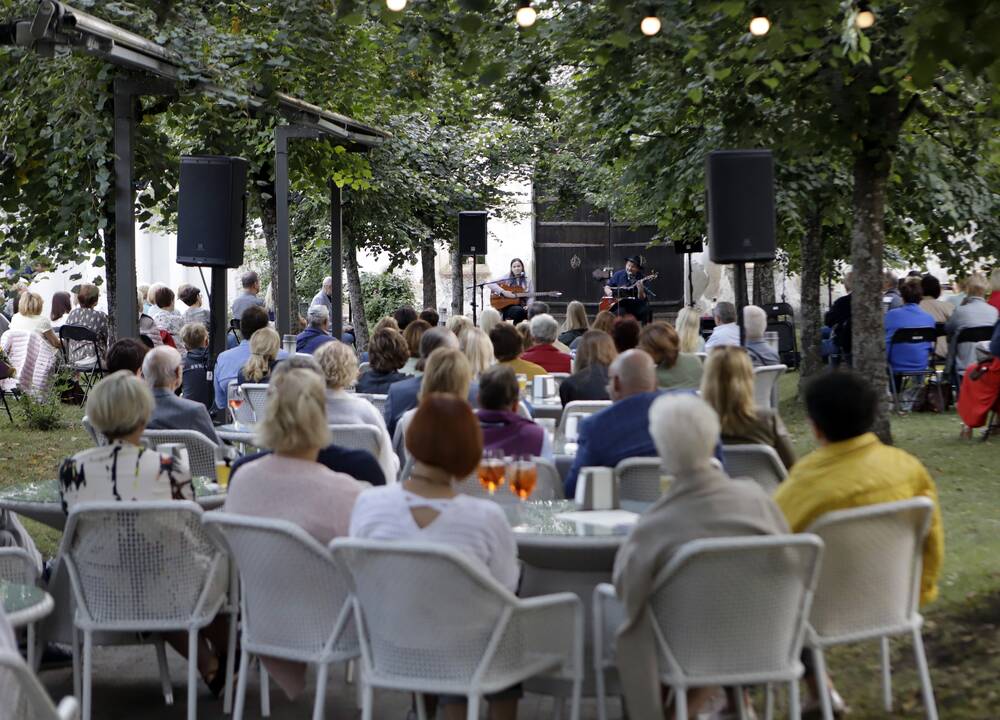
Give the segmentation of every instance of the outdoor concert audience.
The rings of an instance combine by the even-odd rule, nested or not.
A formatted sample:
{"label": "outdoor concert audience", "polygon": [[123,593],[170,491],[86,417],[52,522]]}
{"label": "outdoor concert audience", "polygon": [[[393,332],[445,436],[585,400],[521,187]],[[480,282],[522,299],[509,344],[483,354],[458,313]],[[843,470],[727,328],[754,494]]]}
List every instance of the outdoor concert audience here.
{"label": "outdoor concert audience", "polygon": [[641,325],[637,320],[630,316],[616,317],[611,333],[612,338],[618,352],[621,353],[634,348],[638,346],[639,338],[641,330]]}
{"label": "outdoor concert audience", "polygon": [[61,326],[66,323],[66,316],[72,311],[72,303],[70,294],[64,291],[54,292],[51,302],[49,318],[54,331],[58,336],[58,331]]}
{"label": "outdoor concert audience", "polygon": [[[778,507],[756,483],[732,482],[713,457],[720,435],[719,418],[705,402],[690,394],[660,395],[649,408],[647,421],[656,451],[672,480],[669,490],[652,507],[645,511],[617,553],[613,576],[616,593],[624,607],[625,619],[617,635],[616,660],[630,718],[661,718],[665,717],[655,641],[647,607],[657,577],[685,542],[707,538],[787,534],[788,526]],[[699,688],[688,691],[688,708],[693,718],[714,692],[714,688]],[[729,693],[730,709],[726,717],[735,717],[735,693]]]}
{"label": "outdoor concert audience", "polygon": [[491,307],[487,307],[480,313],[479,320],[479,327],[489,336],[493,328],[503,320],[500,312]]}
{"label": "outdoor concert audience", "polygon": [[522,347],[525,352],[533,346],[534,342],[531,335],[530,324],[529,320],[526,320],[519,323],[515,326],[522,339]]}
{"label": "outdoor concert audience", "polygon": [[506,456],[530,455],[553,460],[553,452],[548,433],[533,421],[518,414],[519,398],[519,388],[516,375],[509,366],[497,365],[480,374],[477,416],[483,433],[484,450],[502,450]]}
{"label": "outdoor concert audience", "polygon": [[934,329],[935,321],[932,316],[920,308],[919,304],[922,298],[921,279],[912,277],[905,280],[900,289],[900,294],[903,304],[888,311],[884,317],[885,339],[887,347],[887,358],[891,369],[895,374],[926,369],[933,343],[892,343],[895,331],[902,329],[925,328]]}
{"label": "outdoor concert audience", "polygon": [[547,374],[546,369],[536,363],[530,362],[523,357],[523,338],[519,330],[507,322],[501,322],[493,328],[490,334],[490,339],[493,345],[494,353],[498,364],[507,365],[517,374],[525,374],[530,382],[537,375]]}
{"label": "outdoor concert audience", "polygon": [[[100,356],[104,360],[108,342],[109,332],[108,317],[106,313],[96,309],[100,292],[98,286],[88,283],[84,283],[79,286],[76,297],[78,306],[69,312],[63,324],[86,327],[98,336],[97,349]],[[69,341],[69,356],[71,362],[78,363],[93,357],[93,346],[91,342]]]}
{"label": "outdoor concert audience", "polygon": [[330,316],[328,306],[321,304],[314,304],[307,309],[307,326],[296,337],[296,352],[313,354],[322,345],[335,340],[329,332],[329,326]]}
{"label": "outdoor concert audience", "polygon": [[418,405],[418,397],[425,363],[430,354],[439,347],[459,348],[457,337],[444,327],[430,328],[421,336],[419,346],[419,358],[415,368],[416,376],[393,384],[389,389],[384,410],[384,418],[386,426],[390,435],[394,433],[397,422],[404,412]]}
{"label": "outdoor concert audience", "polygon": [[700,332],[700,315],[694,307],[683,307],[678,314],[675,323],[675,327],[679,340],[679,352],[693,354],[705,351],[705,341]]}
{"label": "outdoor concert audience", "polygon": [[[333,471],[316,461],[321,450],[330,444],[331,436],[326,420],[324,383],[316,373],[307,369],[293,369],[282,374],[279,381],[269,386],[265,411],[257,431],[257,443],[275,451],[242,466],[238,481],[229,488],[223,512],[284,520],[300,526],[324,546],[335,538],[347,535],[352,511],[363,486],[345,473]],[[290,699],[297,697],[305,687],[306,664],[264,656],[262,660],[269,673]],[[343,343],[333,343],[324,347],[343,348],[350,352]]]}
{"label": "outdoor concert audience", "polygon": [[404,380],[408,377],[399,371],[409,359],[409,350],[402,334],[389,326],[375,331],[368,345],[368,355],[369,369],[358,378],[355,388],[357,393],[379,394],[386,395],[391,384]]}
{"label": "outdoor concert audience", "polygon": [[957,308],[946,323],[945,328],[949,338],[949,368],[954,361],[958,372],[961,376],[967,367],[975,361],[975,344],[970,342],[957,343],[957,337],[964,329],[994,325],[998,319],[998,312],[995,307],[987,303],[985,299],[989,286],[985,277],[978,273],[972,275],[965,280],[966,299],[961,306]]}
{"label": "outdoor concert audience", "polygon": [[[213,376],[215,396],[215,408],[224,409],[228,405],[226,396],[229,383],[236,380],[239,372],[250,356],[250,349],[249,340],[257,330],[268,327],[268,319],[266,311],[262,306],[251,305],[244,309],[240,322],[240,332],[242,339],[238,345],[221,353],[217,358]],[[285,355],[284,351],[280,351],[276,359],[284,359]]]}
{"label": "outdoor concert audience", "polygon": [[217,444],[221,444],[207,409],[199,402],[178,397],[175,392],[182,384],[182,358],[177,350],[168,346],[160,346],[152,350],[144,356],[142,372],[144,378],[152,389],[155,405],[148,423],[148,429],[177,430],[194,430],[199,432],[209,440]]}
{"label": "outdoor concert audience", "polygon": [[404,332],[410,324],[418,319],[418,316],[414,308],[410,306],[402,306],[393,312],[392,317],[396,320],[398,327],[401,332]]}
{"label": "outdoor concert audience", "polygon": [[198,321],[185,323],[181,331],[181,338],[188,350],[183,362],[182,381],[181,389],[183,398],[201,403],[210,413],[213,405],[214,390],[209,375],[211,370],[208,331],[206,325]]}
{"label": "outdoor concert audience", "polygon": [[238,372],[236,381],[239,386],[246,383],[255,384],[265,384],[269,382],[270,375],[277,362],[277,355],[281,348],[280,337],[276,331],[270,327],[264,327],[254,333],[249,340],[250,354],[247,360]]}
{"label": "outdoor concert audience", "polygon": [[399,470],[399,460],[392,451],[391,434],[387,431],[384,419],[372,403],[348,392],[347,389],[353,387],[358,377],[358,362],[353,349],[345,343],[336,342],[323,345],[313,354],[322,371],[326,382],[326,411],[327,423],[334,425],[352,425],[359,424],[373,426],[377,431],[379,448],[377,459],[387,481],[392,482]]}
{"label": "outdoor concert audience", "polygon": [[460,342],[462,350],[470,364],[473,378],[478,378],[481,373],[496,363],[493,346],[487,334],[481,328],[471,327],[464,333],[464,337]]}
{"label": "outdoor concert audience", "polygon": [[432,327],[437,327],[440,323],[440,316],[437,310],[428,307],[423,309],[419,314],[418,318],[428,323]]}
{"label": "outdoor concert audience", "polygon": [[571,346],[574,341],[585,333],[588,329],[588,322],[584,304],[575,300],[568,303],[566,317],[564,322],[560,329],[558,340],[567,346]]}
{"label": "outdoor concert audience", "polygon": [[[921,279],[921,288],[923,297],[919,304],[920,308],[932,316],[936,324],[944,325],[957,308],[950,303],[940,300],[941,288],[939,280],[931,274],[925,274]],[[940,336],[935,343],[935,355],[942,360],[946,358],[948,353],[948,344],[946,336]]]}
{"label": "outdoor concert audience", "polygon": [[754,367],[758,367],[781,364],[781,359],[778,352],[763,338],[767,328],[767,315],[765,310],[759,306],[750,305],[743,308],[745,337],[744,347],[751,360]]}
{"label": "outdoor concert audience", "polygon": [[61,350],[61,345],[59,339],[53,331],[49,318],[43,315],[44,302],[41,296],[34,292],[27,290],[20,294],[18,301],[18,308],[11,319],[9,329],[14,331],[37,332],[51,346],[57,350]]}
{"label": "outdoor concert audience", "polygon": [[550,314],[550,309],[548,303],[541,301],[534,301],[528,305],[527,312],[527,320],[531,320],[536,316],[542,314]]}
{"label": "outdoor concert audience", "polygon": [[152,308],[150,314],[153,318],[158,329],[169,334],[173,340],[173,344],[182,356],[187,352],[180,338],[180,332],[184,322],[182,316],[174,307],[175,296],[173,291],[168,287],[162,285],[156,289],[153,299],[156,307]]}
{"label": "outdoor concert audience", "polygon": [[704,375],[701,382],[701,396],[718,414],[723,444],[761,444],[774,448],[786,468],[792,467],[796,458],[787,429],[775,409],[755,406],[753,369],[748,354],[738,347],[724,346],[711,351],[706,360]]}
{"label": "outdoor concert audience", "polygon": [[988,303],[1000,312],[1000,267],[995,267],[990,276],[990,285],[991,293],[988,299]]}
{"label": "outdoor concert audience", "polygon": [[899,281],[895,273],[890,270],[885,270],[883,274],[883,293],[882,302],[884,311],[895,309],[901,307],[904,303],[899,287]]}
{"label": "outdoor concert audience", "polygon": [[654,321],[643,327],[639,335],[638,348],[648,353],[655,362],[658,386],[662,389],[699,389],[703,371],[701,359],[697,355],[679,352],[680,341],[677,331],[666,321]]}
{"label": "outdoor concert audience", "polygon": [[451,315],[444,326],[455,335],[461,343],[464,338],[465,334],[473,325],[470,319],[463,315]]}
{"label": "outdoor concert audience", "polygon": [[841,354],[850,354],[852,336],[851,332],[853,273],[849,270],[844,276],[842,283],[846,291],[844,295],[836,299],[831,305],[824,317],[824,324],[831,329],[831,342]]}
{"label": "outdoor concert audience", "polygon": [[523,353],[523,359],[528,362],[534,363],[544,368],[546,372],[551,373],[556,372],[569,373],[571,368],[571,359],[569,353],[558,350],[553,343],[557,340],[558,324],[551,315],[544,313],[534,316],[530,321],[530,328],[533,341],[532,347]]}
{"label": "outdoor concert audience", "polygon": [[259,297],[260,287],[260,282],[258,274],[253,271],[246,271],[241,277],[240,281],[242,289],[242,293],[233,301],[231,308],[232,317],[237,320],[241,320],[244,312],[251,307],[259,307],[264,310],[266,316],[265,302],[263,298]]}
{"label": "outdoor concert audience", "polygon": [[148,349],[163,344],[163,340],[159,330],[156,326],[155,321],[145,311],[146,304],[143,296],[140,292],[137,297],[137,311],[138,315],[139,339]]}
{"label": "outdoor concert audience", "polygon": [[713,317],[716,325],[711,335],[705,342],[705,350],[708,351],[717,346],[741,346],[740,329],[737,323],[736,309],[733,303],[726,301],[719,301],[713,309]]}
{"label": "outdoor concert audience", "polygon": [[177,296],[187,307],[182,316],[184,324],[193,323],[201,323],[207,328],[211,328],[211,320],[210,311],[203,306],[202,294],[200,289],[191,284],[185,283],[178,286]]}
{"label": "outdoor concert audience", "polygon": [[417,319],[409,323],[406,328],[402,333],[408,347],[409,353],[409,357],[407,361],[400,370],[402,374],[411,376],[419,374],[417,367],[420,357],[420,349],[422,338],[425,332],[430,329],[430,325],[425,321]]}
{"label": "outdoor concert audience", "polygon": [[399,327],[394,316],[383,316],[377,323],[374,329],[373,333],[386,328],[392,329],[402,334],[403,332]]}
{"label": "outdoor concert audience", "polygon": [[126,370],[134,375],[140,376],[143,360],[149,349],[144,343],[133,338],[122,338],[112,344],[108,350],[105,366],[105,371],[109,375],[120,370]]}
{"label": "outdoor concert audience", "polygon": [[575,372],[560,383],[559,389],[560,399],[563,406],[575,400],[608,400],[608,368],[618,354],[611,337],[605,332],[598,330],[589,330],[581,336],[574,363]]}

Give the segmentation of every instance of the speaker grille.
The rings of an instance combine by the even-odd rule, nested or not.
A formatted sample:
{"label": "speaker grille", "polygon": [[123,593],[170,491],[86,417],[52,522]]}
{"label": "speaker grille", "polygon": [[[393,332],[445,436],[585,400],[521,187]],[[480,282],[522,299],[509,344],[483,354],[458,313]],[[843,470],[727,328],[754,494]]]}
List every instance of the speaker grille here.
{"label": "speaker grille", "polygon": [[713,262],[722,263],[748,262],[773,260],[776,252],[775,233],[774,174],[772,153],[768,150],[713,151],[706,157],[706,177],[710,257]]}

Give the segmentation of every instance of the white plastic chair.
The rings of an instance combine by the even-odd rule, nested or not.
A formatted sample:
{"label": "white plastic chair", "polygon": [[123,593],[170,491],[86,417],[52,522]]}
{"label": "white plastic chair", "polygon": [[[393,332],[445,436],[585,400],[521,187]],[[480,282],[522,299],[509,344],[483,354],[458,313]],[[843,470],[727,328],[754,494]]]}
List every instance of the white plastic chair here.
{"label": "white plastic chair", "polygon": [[623,459],[614,467],[614,474],[619,490],[619,499],[649,503],[658,501],[663,493],[663,486],[662,480],[666,473],[663,468],[661,459],[657,457],[636,457]]}
{"label": "white plastic chair", "polygon": [[142,434],[142,439],[147,446],[154,450],[159,444],[183,444],[187,449],[189,460],[189,470],[192,476],[202,476],[215,480],[215,455],[216,443],[211,440],[198,431],[192,430],[171,429],[167,430],[155,430],[147,429]]}
{"label": "white plastic chair", "polygon": [[[327,680],[330,663],[347,661],[359,656],[360,652],[352,618],[349,574],[330,552],[300,527],[288,521],[217,513],[204,514],[203,523],[212,533],[217,531],[236,564],[241,582],[242,652],[233,720],[242,720],[251,656],[269,656],[317,665],[317,683],[313,720],[323,719]],[[261,672],[261,686],[268,682],[266,673]],[[294,612],[290,612],[288,598],[294,598]]]}
{"label": "white plastic chair", "polygon": [[[458,550],[443,544],[387,542],[340,538],[332,543],[333,554],[347,565],[353,578],[355,615],[362,654],[362,719],[373,720],[373,688],[467,696],[469,720],[478,720],[481,695],[499,692],[533,676],[555,673],[573,680],[571,720],[578,720],[583,676],[583,616],[581,600],[570,592],[520,600],[488,574],[483,566]],[[422,702],[417,703],[420,720],[425,720]]]}
{"label": "white plastic chair", "polygon": [[[20,547],[1,547],[0,552],[0,580],[18,584],[33,586],[37,583],[37,567],[34,559],[28,551]],[[27,660],[29,668],[36,669],[37,645],[35,623],[30,623],[27,627]]]}
{"label": "white plastic chair", "polygon": [[5,710],[9,710],[9,717],[27,720],[76,720],[79,716],[79,704],[73,696],[64,697],[56,708],[48,694],[35,675],[18,654],[7,650],[0,650],[0,688],[5,691],[1,700]]}
{"label": "white plastic chair", "polygon": [[769,494],[773,493],[777,488],[787,477],[787,472],[777,452],[770,446],[759,444],[739,444],[735,445],[724,445],[722,449],[725,467],[728,475],[735,479],[745,477],[753,479]]}
{"label": "white plastic chair", "polygon": [[381,435],[378,428],[370,425],[358,424],[330,424],[330,429],[333,439],[333,443],[339,446],[352,449],[369,451],[377,461],[380,456],[380,443]]}
{"label": "white plastic chair", "polygon": [[[919,498],[832,512],[819,517],[806,531],[822,537],[826,549],[806,640],[815,658],[817,676],[825,677],[824,649],[831,646],[880,638],[882,654],[883,701],[887,712],[892,710],[891,674],[888,637],[894,635],[911,634],[927,719],[936,720],[937,710],[921,635],[922,617],[918,612],[923,550],[933,514],[933,503],[929,498]],[[821,703],[824,719],[831,720],[832,714],[829,693],[821,693]]]}
{"label": "white plastic chair", "polygon": [[581,416],[585,416],[599,412],[612,404],[610,400],[575,400],[565,405],[561,414],[558,426],[558,430],[560,434],[564,433],[567,420],[571,415]]}
{"label": "white plastic chair", "polygon": [[363,398],[371,402],[380,414],[384,415],[384,410],[387,400],[387,394],[365,393],[357,393],[355,397]]}
{"label": "white plastic chair", "polygon": [[783,364],[758,367],[753,368],[754,378],[754,390],[755,406],[776,409],[779,401],[779,378],[787,371],[787,366]]}
{"label": "white plastic chair", "polygon": [[[201,526],[202,509],[191,501],[161,501],[157,502],[107,502],[83,503],[73,508],[69,514],[60,552],[69,574],[75,605],[73,644],[75,694],[82,698],[83,720],[91,720],[93,633],[103,631],[126,633],[184,631],[188,633],[188,674],[187,719],[196,719],[198,633],[223,609],[229,584],[227,556]],[[157,645],[164,695],[172,704],[172,694],[162,641]],[[232,677],[231,668],[227,668],[226,697],[231,697]],[[83,654],[79,647],[79,632],[83,633]],[[80,657],[83,661],[81,690]]]}
{"label": "white plastic chair", "polygon": [[[799,658],[822,553],[823,542],[813,534],[703,539],[685,543],[657,576],[648,602],[659,659],[660,681],[674,689],[677,720],[687,719],[686,691],[695,686],[737,686],[737,697],[742,697],[741,686],[777,682],[789,683],[791,717],[799,718],[798,680],[804,672]],[[612,585],[604,583],[594,589],[594,655],[599,719],[606,720],[604,671],[614,666],[614,629],[606,620],[607,612],[622,612]],[[773,699],[769,684],[767,693],[768,717],[773,713]]]}
{"label": "white plastic chair", "polygon": [[370,362],[365,362],[359,363],[358,372],[359,377],[370,369]]}
{"label": "white plastic chair", "polygon": [[267,394],[268,384],[258,383],[244,383],[241,387],[245,400],[244,404],[237,413],[237,420],[242,423],[251,424],[258,422],[263,418],[267,401]]}
{"label": "white plastic chair", "polygon": [[[563,483],[558,471],[553,462],[541,457],[533,457],[532,459],[536,466],[537,478],[535,489],[531,495],[529,500],[561,500],[565,499]],[[503,503],[517,503],[521,500],[509,490],[509,486],[506,482],[491,496],[478,480],[478,473],[473,473],[470,477],[461,482],[455,483],[454,488],[457,492],[476,497],[488,499]]]}
{"label": "white plastic chair", "polygon": [[90,422],[87,416],[84,416],[81,421],[83,426],[93,441],[96,446],[103,446],[108,444],[107,437],[102,433],[96,430]]}

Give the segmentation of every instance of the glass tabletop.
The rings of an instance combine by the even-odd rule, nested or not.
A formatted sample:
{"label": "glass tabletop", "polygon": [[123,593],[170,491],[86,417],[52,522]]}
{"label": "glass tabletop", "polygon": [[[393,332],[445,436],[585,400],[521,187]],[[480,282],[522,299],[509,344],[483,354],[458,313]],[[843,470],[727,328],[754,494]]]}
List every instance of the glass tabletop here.
{"label": "glass tabletop", "polygon": [[[0,490],[0,501],[31,503],[60,503],[59,482],[56,478],[11,486]],[[203,497],[224,494],[214,482],[203,476],[194,476],[193,481],[196,497]]]}
{"label": "glass tabletop", "polygon": [[[580,510],[573,500],[555,500],[553,501],[530,501],[522,503],[504,503],[502,506],[515,535],[533,535],[563,537],[625,537],[631,530],[633,524],[625,523],[609,527],[572,520],[563,519],[557,516]],[[622,509],[631,512],[641,512],[646,506],[638,504],[625,504]]]}
{"label": "glass tabletop", "polygon": [[45,591],[35,586],[17,584],[0,581],[0,601],[6,614],[13,614],[33,607],[43,602],[46,595]]}

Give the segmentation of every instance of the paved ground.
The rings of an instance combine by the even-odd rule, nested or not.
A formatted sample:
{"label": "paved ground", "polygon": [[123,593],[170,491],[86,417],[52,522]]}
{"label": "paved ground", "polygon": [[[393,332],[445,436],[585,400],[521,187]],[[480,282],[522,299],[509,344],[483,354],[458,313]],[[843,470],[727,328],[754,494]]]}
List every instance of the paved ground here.
{"label": "paved ground", "polygon": [[[166,706],[161,696],[153,646],[94,648],[94,694],[92,714],[94,720],[151,720],[182,719],[186,717],[186,663],[168,648],[168,656],[174,691],[174,706]],[[360,718],[354,685],[345,684],[343,665],[331,671],[326,704],[326,718]],[[292,703],[271,683],[271,719],[276,720],[308,720],[312,715],[315,680],[314,674],[310,679],[305,695]],[[375,720],[405,720],[410,699],[401,693],[376,692]],[[522,700],[519,710],[519,720],[546,720],[556,716],[553,700],[529,694]],[[42,672],[41,680],[55,699],[72,694],[72,671],[68,668]],[[199,683],[198,716],[201,720],[220,720],[227,717],[222,711],[222,701],[212,699],[204,685]],[[248,684],[245,718],[260,718],[259,685],[256,672],[251,672]],[[584,720],[597,718],[596,705],[592,700],[584,700],[581,716]],[[609,720],[620,720],[618,702],[609,702]]]}

